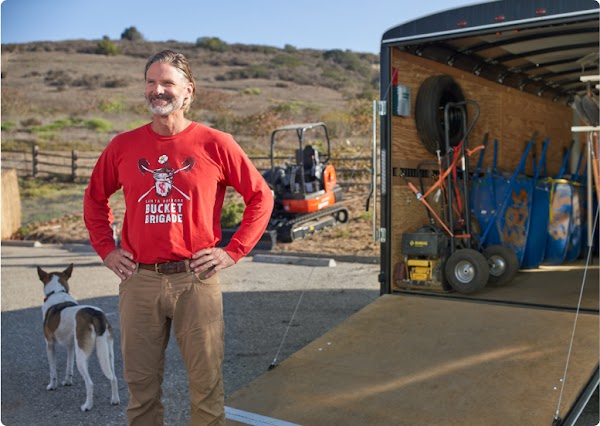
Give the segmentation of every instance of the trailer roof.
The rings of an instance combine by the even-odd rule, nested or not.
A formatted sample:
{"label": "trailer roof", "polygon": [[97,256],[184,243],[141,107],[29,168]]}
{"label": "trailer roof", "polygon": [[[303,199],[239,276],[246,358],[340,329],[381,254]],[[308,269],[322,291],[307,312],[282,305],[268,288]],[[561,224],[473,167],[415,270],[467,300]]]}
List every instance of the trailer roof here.
{"label": "trailer roof", "polygon": [[575,94],[586,90],[586,84],[579,79],[583,75],[597,75],[599,55],[599,4],[594,0],[503,0],[476,4],[435,14],[396,26],[386,31],[382,38],[382,47],[394,46],[409,53],[462,69],[496,82],[538,95],[568,102],[572,101]]}

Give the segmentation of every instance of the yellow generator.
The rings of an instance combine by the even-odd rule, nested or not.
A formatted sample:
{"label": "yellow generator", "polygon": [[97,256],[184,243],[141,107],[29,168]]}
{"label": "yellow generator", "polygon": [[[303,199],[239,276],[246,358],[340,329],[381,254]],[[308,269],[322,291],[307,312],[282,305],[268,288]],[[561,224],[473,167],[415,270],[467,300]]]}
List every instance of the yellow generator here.
{"label": "yellow generator", "polygon": [[444,277],[444,267],[445,261],[450,254],[448,237],[433,226],[428,226],[411,233],[404,233],[402,237],[402,245],[403,261],[396,265],[394,273],[394,283],[397,288],[428,290],[447,292],[451,289]]}

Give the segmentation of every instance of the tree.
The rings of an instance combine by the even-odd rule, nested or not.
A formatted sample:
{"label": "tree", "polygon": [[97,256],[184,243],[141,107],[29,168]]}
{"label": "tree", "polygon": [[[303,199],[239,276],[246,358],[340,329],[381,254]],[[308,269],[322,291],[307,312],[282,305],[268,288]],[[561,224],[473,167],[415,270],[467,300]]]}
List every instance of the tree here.
{"label": "tree", "polygon": [[123,33],[121,35],[121,40],[138,41],[140,41],[145,40],[144,39],[143,35],[139,32],[135,26],[131,26],[131,27],[125,29]]}

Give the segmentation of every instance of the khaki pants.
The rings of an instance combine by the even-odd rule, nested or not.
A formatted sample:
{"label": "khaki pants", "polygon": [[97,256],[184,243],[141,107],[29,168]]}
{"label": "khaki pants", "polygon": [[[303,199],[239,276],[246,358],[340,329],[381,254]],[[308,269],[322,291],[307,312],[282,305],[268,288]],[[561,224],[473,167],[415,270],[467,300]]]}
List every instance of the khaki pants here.
{"label": "khaki pants", "polygon": [[125,380],[128,385],[130,398],[127,410],[128,424],[134,426],[163,425],[164,409],[161,401],[165,354],[172,326],[187,370],[190,390],[191,415],[190,426],[221,425],[225,424],[222,367],[224,352],[224,338],[222,292],[218,275],[202,280],[203,274],[183,273],[162,275],[152,271],[139,269],[131,277],[121,283],[119,291],[119,304],[121,328],[121,339]]}

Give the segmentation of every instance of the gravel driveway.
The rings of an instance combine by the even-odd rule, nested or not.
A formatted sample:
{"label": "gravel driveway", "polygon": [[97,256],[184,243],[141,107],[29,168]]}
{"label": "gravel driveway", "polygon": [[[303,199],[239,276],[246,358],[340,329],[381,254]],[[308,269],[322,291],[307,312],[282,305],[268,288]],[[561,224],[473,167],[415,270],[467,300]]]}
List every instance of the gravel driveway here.
{"label": "gravel driveway", "polygon": [[[46,246],[35,248],[2,245],[1,289],[2,311],[1,421],[6,425],[121,425],[126,424],[125,411],[127,391],[122,375],[118,313],[118,279],[102,265],[97,255],[87,246]],[[276,362],[281,361],[372,301],[380,294],[377,280],[379,265],[339,262],[333,267],[322,267],[260,263],[247,258],[222,273],[226,332],[226,352],[223,370],[226,396],[267,370],[281,347]],[[122,406],[110,406],[110,384],[101,374],[97,359],[94,355],[90,363],[90,372],[95,385],[95,404],[92,412],[80,413],[79,406],[85,399],[84,383],[76,371],[73,386],[50,392],[45,390],[48,380],[48,369],[42,330],[41,304],[43,300],[42,285],[37,276],[36,266],[40,265],[47,271],[63,270],[70,262],[76,265],[70,282],[72,295],[81,302],[98,306],[106,312],[117,336],[115,344],[116,367]],[[175,340],[168,345],[164,386],[165,425],[185,425],[189,416],[187,379]],[[59,379],[64,373],[66,351],[61,348],[57,354]],[[282,341],[297,305],[298,309],[284,341]]]}
{"label": "gravel driveway", "polygon": [[[118,312],[118,279],[102,265],[97,255],[86,245],[28,247],[2,245],[1,302],[1,367],[1,419],[3,424],[24,426],[45,424],[62,425],[124,425],[127,391],[122,375]],[[237,265],[222,272],[226,334],[226,352],[223,370],[226,396],[265,372],[274,361],[280,362],[377,298],[380,293],[377,278],[379,266],[375,264],[342,262],[338,261],[334,267],[323,267],[255,262],[251,257],[241,260]],[[79,406],[85,399],[84,383],[76,371],[73,386],[50,392],[45,390],[48,380],[48,369],[42,330],[41,304],[43,300],[42,285],[37,276],[36,266],[40,264],[46,271],[63,270],[70,262],[76,265],[70,282],[72,295],[81,302],[98,306],[107,313],[117,336],[115,344],[116,367],[122,406],[110,406],[110,383],[102,376],[96,357],[91,358],[90,370],[95,386],[95,404],[92,412],[80,413]],[[185,425],[189,417],[187,377],[174,338],[168,345],[164,385],[165,425]],[[598,421],[598,390],[575,425],[594,426]],[[61,347],[58,351],[58,378],[64,375],[66,352]]]}

